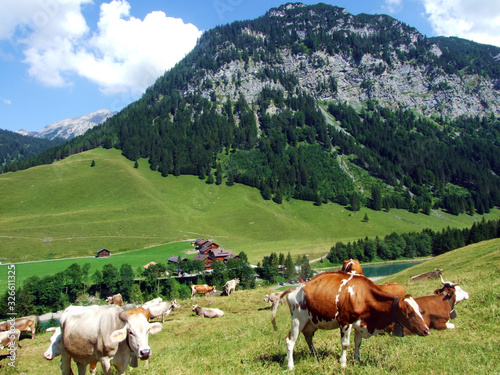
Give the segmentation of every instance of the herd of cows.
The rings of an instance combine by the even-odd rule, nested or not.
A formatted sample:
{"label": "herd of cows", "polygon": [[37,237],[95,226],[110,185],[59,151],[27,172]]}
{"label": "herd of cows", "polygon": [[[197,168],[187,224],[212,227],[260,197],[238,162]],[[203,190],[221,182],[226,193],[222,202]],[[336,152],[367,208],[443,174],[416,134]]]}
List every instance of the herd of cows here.
{"label": "herd of cows", "polygon": [[[414,276],[410,280],[441,277],[442,288],[436,289],[432,295],[412,298],[402,285],[396,283],[376,284],[364,276],[360,263],[352,259],[344,262],[342,271],[324,272],[297,287],[264,296],[264,301],[270,304],[272,311],[272,323],[276,331],[275,318],[278,306],[286,300],[291,314],[291,327],[286,339],[288,369],[294,370],[293,349],[301,332],[304,336],[312,355],[318,355],[313,343],[314,333],[320,329],[340,329],[341,347],[340,365],[345,368],[347,363],[346,354],[352,328],[355,332],[355,359],[360,359],[359,351],[362,340],[384,331],[398,336],[411,333],[423,336],[430,335],[430,328],[439,330],[455,328],[449,320],[455,318],[454,307],[458,302],[468,299],[469,295],[458,284],[444,281],[440,270]],[[100,362],[105,374],[110,374],[113,365],[121,375],[125,373],[128,366],[137,367],[139,359],[147,362],[151,354],[149,335],[161,332],[162,324],[150,320],[161,317],[162,323],[172,310],[181,306],[175,301],[165,302],[159,297],[135,308],[124,310],[122,296],[118,294],[107,299],[108,305],[80,306],[68,306],[61,315],[60,326],[47,329],[53,333],[50,339],[50,344],[44,356],[49,361],[60,355],[62,375],[73,374],[71,367],[72,359],[77,365],[79,375],[85,375],[88,365],[92,375],[96,370],[96,364]],[[30,332],[32,339],[35,335],[36,316],[16,319],[14,334],[10,329],[10,321],[0,323],[0,349],[19,338],[21,332]],[[215,318],[224,316],[224,312],[219,309],[192,305],[192,311],[203,318]],[[216,293],[215,287],[204,285],[191,285],[191,299],[197,294],[207,295]],[[223,293],[228,296],[236,289],[239,279],[227,281]]]}

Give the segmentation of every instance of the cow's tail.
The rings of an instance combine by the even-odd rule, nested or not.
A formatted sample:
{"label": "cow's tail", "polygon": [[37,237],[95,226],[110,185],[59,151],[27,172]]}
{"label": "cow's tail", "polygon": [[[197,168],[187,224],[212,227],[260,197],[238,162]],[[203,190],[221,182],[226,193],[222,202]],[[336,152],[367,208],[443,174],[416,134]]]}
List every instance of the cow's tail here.
{"label": "cow's tail", "polygon": [[272,322],[274,330],[277,331],[277,328],[275,320],[277,309],[280,303],[281,298],[282,298],[290,292],[296,290],[293,288],[289,288],[281,293],[274,305],[272,317]]}

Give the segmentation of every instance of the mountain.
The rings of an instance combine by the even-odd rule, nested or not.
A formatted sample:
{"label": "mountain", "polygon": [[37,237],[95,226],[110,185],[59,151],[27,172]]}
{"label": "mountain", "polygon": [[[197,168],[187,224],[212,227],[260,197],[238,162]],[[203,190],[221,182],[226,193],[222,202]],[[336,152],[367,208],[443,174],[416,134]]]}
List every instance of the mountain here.
{"label": "mountain", "polygon": [[340,203],[355,211],[363,204],[376,209],[404,208],[414,212],[429,213],[432,208],[443,208],[454,214],[484,212],[500,204],[500,48],[456,38],[427,38],[414,29],[386,15],[351,15],[344,9],[322,4],[310,6],[294,3],[272,9],[260,18],[217,27],[204,33],[193,50],[180,62],[161,77],[136,101],[98,127],[56,149],[52,149],[27,162],[26,166],[53,161],[94,147],[117,148],[130,160],[148,159],[151,169],[164,175],[194,174],[210,183],[241,183],[260,189],[262,197],[279,203],[290,197],[312,201],[319,205],[330,202]]}
{"label": "mountain", "polygon": [[108,118],[117,113],[104,109],[81,116],[68,119],[53,123],[46,126],[39,132],[28,132],[24,130],[17,131],[18,134],[33,136],[33,137],[44,138],[52,140],[56,138],[62,138],[67,140],[81,135],[91,128],[104,122]]}

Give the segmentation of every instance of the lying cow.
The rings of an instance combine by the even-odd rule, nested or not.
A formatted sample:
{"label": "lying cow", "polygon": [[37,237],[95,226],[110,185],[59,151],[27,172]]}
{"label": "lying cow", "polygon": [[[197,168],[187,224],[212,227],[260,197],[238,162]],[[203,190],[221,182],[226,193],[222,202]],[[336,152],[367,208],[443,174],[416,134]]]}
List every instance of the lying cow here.
{"label": "lying cow", "polygon": [[359,275],[363,275],[362,267],[361,266],[358,260],[350,259],[343,262],[342,271],[359,274]]}
{"label": "lying cow", "polygon": [[[32,315],[32,316],[23,317],[15,319],[14,327],[20,331],[21,333],[26,332],[30,332],[32,340],[35,336],[37,317]],[[6,321],[1,323],[0,324],[0,332],[6,331],[10,330],[11,325],[11,321]]]}
{"label": "lying cow", "polygon": [[196,305],[192,305],[192,311],[195,311],[197,315],[203,318],[213,318],[220,317],[224,316],[224,312],[222,310],[215,308],[208,308],[200,307]]}
{"label": "lying cow", "polygon": [[241,281],[237,278],[238,279],[229,280],[224,286],[225,293],[228,297],[232,292],[234,292],[236,287],[240,282]]}
{"label": "lying cow", "polygon": [[165,317],[169,315],[173,309],[182,307],[178,304],[176,300],[174,300],[170,302],[161,302],[157,304],[152,304],[148,306],[147,305],[145,309],[149,312],[150,319],[153,319],[161,316],[163,324],[164,322]]}
{"label": "lying cow", "polygon": [[11,330],[0,332],[0,350],[3,350],[5,348],[9,348],[9,350],[16,349],[18,345],[20,349],[21,347],[19,343],[20,331],[19,329],[13,329],[15,330]]}
{"label": "lying cow", "polygon": [[439,278],[437,277],[441,276],[442,269],[439,269],[435,268],[435,271],[432,271],[424,273],[410,277],[410,281],[417,281],[430,279],[435,278]]}
{"label": "lying cow", "polygon": [[[48,360],[52,360],[57,356],[61,355],[61,327],[49,327],[45,332],[54,332],[50,338],[50,344],[48,348],[44,354],[44,358]],[[92,363],[90,366],[90,371],[91,375],[94,375],[96,371],[96,363]]]}
{"label": "lying cow", "polygon": [[123,299],[121,294],[119,293],[117,294],[112,296],[108,296],[106,299],[107,303],[116,305],[121,306],[123,305]]}
{"label": "lying cow", "polygon": [[274,292],[276,293],[266,294],[264,297],[264,301],[270,304],[271,308],[273,308],[275,304],[279,301],[281,303],[283,303],[283,300],[280,300],[280,298],[281,292]]}
{"label": "lying cow", "polygon": [[195,295],[196,294],[203,294],[206,296],[210,294],[212,292],[216,292],[216,290],[215,286],[209,286],[205,284],[203,285],[191,285],[191,297],[192,299]]}
{"label": "lying cow", "polygon": [[424,320],[429,327],[429,328],[439,330],[450,329],[454,329],[455,325],[449,322],[449,321],[455,317],[454,310],[455,305],[460,302],[469,298],[469,294],[459,287],[457,283],[445,282],[441,275],[441,280],[443,287],[434,291],[435,295],[416,297],[415,300],[424,311],[423,316]]}
{"label": "lying cow", "polygon": [[148,359],[152,353],[148,343],[148,333],[155,334],[159,332],[162,327],[160,323],[149,323],[144,315],[140,313],[129,315],[121,307],[114,305],[106,306],[93,306],[90,310],[80,314],[71,314],[71,306],[64,311],[61,317],[61,339],[62,371],[63,375],[69,375],[71,370],[70,364],[71,358],[77,363],[79,374],[84,374],[87,365],[93,363],[100,362],[106,375],[111,374],[111,363],[115,366],[119,374],[124,374],[133,354],[142,361]]}
{"label": "lying cow", "polygon": [[[351,325],[355,328],[355,358],[360,359],[359,350],[363,338],[367,338],[379,333],[393,322],[398,322],[411,331],[422,336],[428,335],[430,332],[422,317],[419,306],[409,294],[403,299],[384,292],[370,280],[363,276],[339,271],[322,273],[295,289],[288,289],[281,294],[280,299],[286,296],[292,319],[291,329],[286,338],[288,365],[290,371],[294,370],[293,349],[301,331],[304,335],[305,339],[313,355],[318,356],[312,340],[315,331],[319,329],[331,329],[340,328],[342,350],[340,360],[341,367],[345,368],[347,363],[346,350],[349,344]],[[275,317],[278,304],[275,304],[272,320],[273,325],[276,331]]]}

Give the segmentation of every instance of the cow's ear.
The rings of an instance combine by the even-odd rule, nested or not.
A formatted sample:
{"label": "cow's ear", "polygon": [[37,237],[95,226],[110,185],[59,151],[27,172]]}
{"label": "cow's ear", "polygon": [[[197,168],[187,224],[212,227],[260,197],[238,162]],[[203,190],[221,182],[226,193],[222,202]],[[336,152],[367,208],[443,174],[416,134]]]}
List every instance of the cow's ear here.
{"label": "cow's ear", "polygon": [[114,331],[111,335],[111,340],[114,342],[118,343],[124,341],[127,337],[127,329],[125,326],[124,328],[117,330]]}
{"label": "cow's ear", "polygon": [[149,333],[151,334],[155,334],[161,331],[162,327],[163,326],[159,323],[151,323],[149,326]]}

